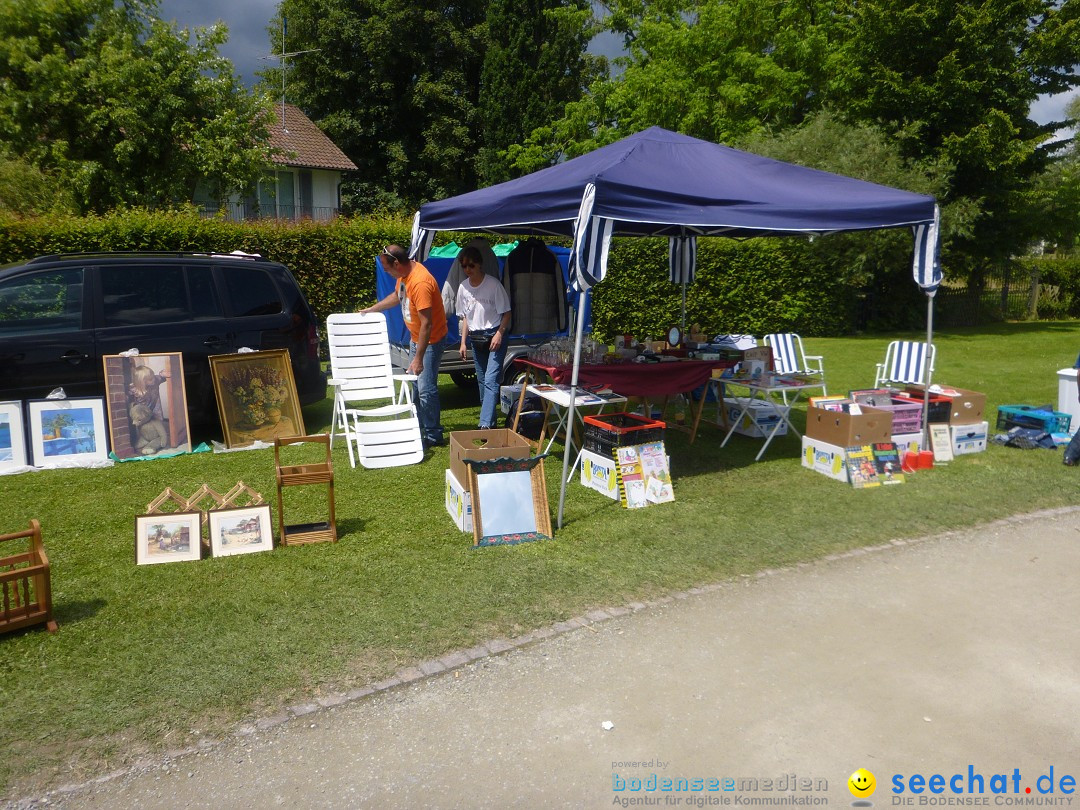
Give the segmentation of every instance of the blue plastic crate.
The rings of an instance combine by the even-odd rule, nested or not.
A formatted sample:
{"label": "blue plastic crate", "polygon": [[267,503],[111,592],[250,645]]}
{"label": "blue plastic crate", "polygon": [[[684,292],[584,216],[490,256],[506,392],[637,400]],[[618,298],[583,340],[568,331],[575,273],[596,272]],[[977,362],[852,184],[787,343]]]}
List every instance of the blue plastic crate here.
{"label": "blue plastic crate", "polygon": [[1013,427],[1020,427],[1038,429],[1048,433],[1068,433],[1071,421],[1071,414],[1043,409],[1028,405],[1003,405],[998,407],[997,427],[998,431],[1006,431]]}

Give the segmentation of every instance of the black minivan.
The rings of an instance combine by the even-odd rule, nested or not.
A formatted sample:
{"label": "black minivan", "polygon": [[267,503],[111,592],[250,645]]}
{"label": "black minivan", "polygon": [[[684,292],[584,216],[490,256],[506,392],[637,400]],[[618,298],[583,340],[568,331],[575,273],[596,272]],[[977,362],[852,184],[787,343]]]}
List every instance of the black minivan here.
{"label": "black minivan", "polygon": [[317,320],[292,274],[284,265],[248,254],[145,253],[102,253],[45,256],[0,268],[0,400],[40,399],[61,386],[69,397],[105,394],[102,357],[135,348],[143,353],[182,352],[189,412],[193,422],[213,423],[217,416],[208,356],[236,352],[241,346],[258,350],[288,348],[301,404],[315,403],[326,397],[326,379],[318,358],[319,337]]}

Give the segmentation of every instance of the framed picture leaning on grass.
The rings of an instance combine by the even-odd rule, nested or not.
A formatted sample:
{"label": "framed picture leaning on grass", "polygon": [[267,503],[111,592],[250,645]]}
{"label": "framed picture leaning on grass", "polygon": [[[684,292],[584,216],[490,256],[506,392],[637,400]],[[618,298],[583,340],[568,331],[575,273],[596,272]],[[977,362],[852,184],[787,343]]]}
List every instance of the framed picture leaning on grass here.
{"label": "framed picture leaning on grass", "polygon": [[210,356],[211,370],[225,444],[229,448],[246,446],[260,440],[271,444],[276,437],[306,435],[288,351],[287,349]]}
{"label": "framed picture leaning on grass", "polygon": [[108,461],[105,421],[105,405],[103,397],[87,398],[32,400],[28,402],[28,425],[34,466],[46,468],[90,466],[98,462]]}
{"label": "framed picture leaning on grass", "polygon": [[182,353],[141,354],[133,357],[109,355],[103,357],[111,450],[117,458],[124,459],[189,452],[191,448],[182,360]]}
{"label": "framed picture leaning on grass", "polygon": [[22,403],[18,401],[0,402],[0,473],[21,468],[27,466],[27,453],[25,437]]}
{"label": "framed picture leaning on grass", "polygon": [[273,537],[270,507],[267,503],[261,505],[214,510],[208,512],[211,553],[213,557],[225,556],[273,550]]}
{"label": "framed picture leaning on grass", "polygon": [[137,515],[135,528],[136,540],[136,565],[144,565],[183,561],[199,560],[201,556],[201,513],[196,511],[161,514]]}

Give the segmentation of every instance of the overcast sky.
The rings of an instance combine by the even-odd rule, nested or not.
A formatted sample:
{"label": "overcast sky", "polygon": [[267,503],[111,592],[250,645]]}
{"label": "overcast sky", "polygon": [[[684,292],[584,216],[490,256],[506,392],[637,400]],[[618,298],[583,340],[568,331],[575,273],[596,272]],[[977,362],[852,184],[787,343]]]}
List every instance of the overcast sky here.
{"label": "overcast sky", "polygon": [[[163,20],[173,20],[181,27],[208,27],[219,20],[229,27],[229,40],[221,50],[222,54],[230,59],[245,83],[251,86],[256,80],[255,72],[276,64],[276,61],[260,58],[280,51],[280,44],[270,44],[267,28],[277,9],[278,0],[161,0],[160,10]],[[1041,123],[1061,119],[1068,99],[1080,91],[1076,90],[1071,95],[1043,96],[1032,106],[1031,113],[1033,120]]]}

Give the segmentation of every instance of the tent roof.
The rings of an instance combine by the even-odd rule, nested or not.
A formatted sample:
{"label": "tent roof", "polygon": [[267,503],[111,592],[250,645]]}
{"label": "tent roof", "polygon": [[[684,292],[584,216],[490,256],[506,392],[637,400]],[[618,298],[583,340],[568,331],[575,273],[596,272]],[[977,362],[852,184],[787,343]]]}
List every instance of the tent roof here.
{"label": "tent roof", "polygon": [[613,235],[663,236],[720,235],[741,237],[785,233],[817,233],[907,226],[934,221],[934,198],[767,158],[654,127],[571,160],[507,182],[422,206],[418,226],[429,231],[448,230],[571,236],[587,183],[597,187],[592,215],[614,221]]}

